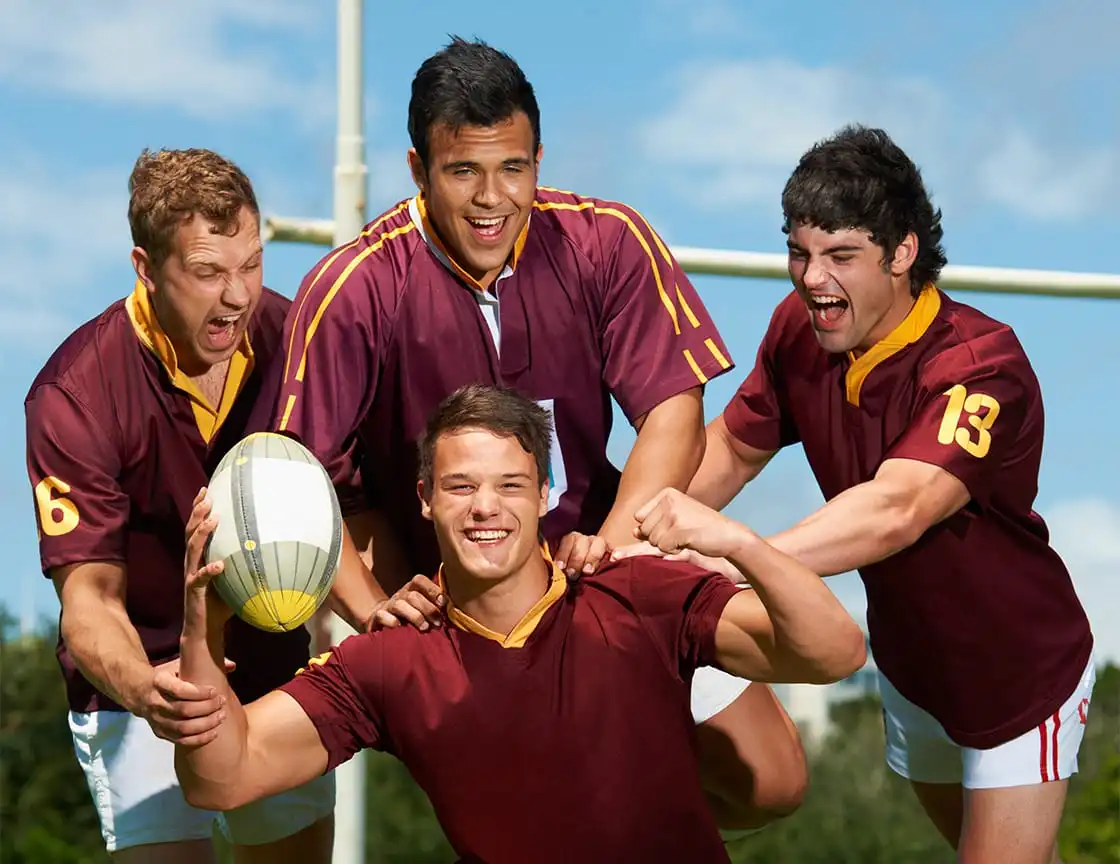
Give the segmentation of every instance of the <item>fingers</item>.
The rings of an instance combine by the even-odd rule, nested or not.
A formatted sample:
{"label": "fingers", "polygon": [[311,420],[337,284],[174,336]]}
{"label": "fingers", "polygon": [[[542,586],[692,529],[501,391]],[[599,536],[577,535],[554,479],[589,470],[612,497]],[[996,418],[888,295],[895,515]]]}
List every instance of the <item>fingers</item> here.
{"label": "fingers", "polygon": [[643,541],[616,548],[611,553],[611,561],[617,561],[632,557],[644,556],[665,557],[665,553],[660,549],[648,542]]}
{"label": "fingers", "polygon": [[237,667],[236,662],[231,660],[228,658],[223,658],[223,667],[224,671],[227,675],[233,672]]}
{"label": "fingers", "polygon": [[580,573],[592,574],[609,554],[609,547],[604,539],[596,535],[573,534],[564,539],[571,538],[569,556],[556,562],[570,579]]}
{"label": "fingers", "polygon": [[[203,703],[218,699],[218,693],[214,687],[207,686],[203,687],[179,678],[177,672],[162,667],[156,671],[153,680],[153,687],[156,695],[166,703],[177,702],[196,702]],[[160,704],[158,699],[154,705]],[[215,710],[217,705],[210,709]]]}
{"label": "fingers", "polygon": [[659,492],[644,505],[636,511],[634,518],[640,523],[644,521],[650,514],[662,501],[679,491],[672,487],[666,487]]}
{"label": "fingers", "polygon": [[560,542],[553,560],[560,569],[567,572],[568,562],[572,560],[575,544],[582,535],[576,532],[572,532],[564,536]]}
{"label": "fingers", "polygon": [[157,736],[184,746],[199,746],[212,740],[217,737],[219,727],[226,717],[226,711],[222,708],[202,716],[185,719],[172,718],[157,712],[149,718],[149,723]]}
{"label": "fingers", "polygon": [[[217,519],[209,515],[212,505],[208,498],[195,506],[187,526],[188,534],[186,560],[186,569],[188,574],[193,574],[201,569],[206,545],[217,526]],[[210,573],[211,578],[217,573]]]}

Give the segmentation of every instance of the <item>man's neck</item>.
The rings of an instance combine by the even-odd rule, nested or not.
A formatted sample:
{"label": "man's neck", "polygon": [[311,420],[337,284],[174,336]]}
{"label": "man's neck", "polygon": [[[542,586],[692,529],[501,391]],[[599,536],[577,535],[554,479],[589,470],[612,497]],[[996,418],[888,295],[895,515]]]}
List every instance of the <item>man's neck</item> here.
{"label": "man's neck", "polygon": [[851,352],[856,357],[860,356],[876,344],[885,339],[898,328],[911,312],[918,299],[911,294],[908,281],[905,285],[905,293],[898,289],[896,300],[876,325],[869,333],[865,344],[859,346]]}
{"label": "man's neck", "polygon": [[444,563],[443,582],[452,602],[457,609],[488,629],[504,636],[508,635],[548,590],[552,574],[551,564],[538,551],[517,571],[499,581],[476,580],[461,570],[455,562]]}

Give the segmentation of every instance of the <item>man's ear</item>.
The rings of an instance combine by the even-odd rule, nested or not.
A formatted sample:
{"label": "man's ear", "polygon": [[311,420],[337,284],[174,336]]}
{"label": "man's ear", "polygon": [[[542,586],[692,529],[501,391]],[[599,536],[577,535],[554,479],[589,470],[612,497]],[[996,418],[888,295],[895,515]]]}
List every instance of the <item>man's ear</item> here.
{"label": "man's ear", "polygon": [[154,275],[155,275],[151,260],[146,250],[138,246],[131,249],[130,258],[137,277],[146,287],[149,293],[153,292],[155,288]]}
{"label": "man's ear", "polygon": [[431,508],[430,503],[425,493],[425,486],[423,480],[417,481],[417,493],[420,500],[422,517],[430,521],[431,519]]}
{"label": "man's ear", "polygon": [[422,160],[415,148],[409,148],[407,157],[410,173],[417,188],[423,195],[426,191],[428,183],[427,172]]}
{"label": "man's ear", "polygon": [[549,493],[550,489],[549,484],[547,481],[540,486],[540,497],[539,510],[538,514],[540,518],[544,518],[548,512]]}

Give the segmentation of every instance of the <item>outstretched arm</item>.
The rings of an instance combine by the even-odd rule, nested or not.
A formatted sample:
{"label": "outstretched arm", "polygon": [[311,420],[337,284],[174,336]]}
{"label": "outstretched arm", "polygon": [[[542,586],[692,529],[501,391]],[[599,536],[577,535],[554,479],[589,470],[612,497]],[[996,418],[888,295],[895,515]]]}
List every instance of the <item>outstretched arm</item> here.
{"label": "outstretched arm", "polygon": [[731,433],[722,414],[708,424],[703,459],[698,470],[687,487],[688,494],[713,509],[721,510],[729,504],[748,482],[754,479],[768,463],[776,451],[759,450],[742,442]]}
{"label": "outstretched arm", "polygon": [[209,516],[211,507],[204,490],[199,493],[187,527],[188,538],[183,632],[181,636],[180,676],[184,680],[216,691],[225,707],[214,739],[198,747],[176,745],[175,766],[187,802],[198,808],[216,810],[228,810],[305,783],[326,771],[328,756],[315,726],[296,700],[277,690],[244,707],[230,688],[223,669],[223,628],[231,613],[208,585],[223,569],[221,560],[202,566],[203,549],[217,522]]}
{"label": "outstretched arm", "polygon": [[883,463],[873,479],[849,488],[792,527],[767,539],[773,546],[794,557],[824,576],[835,575],[880,561],[914,544],[926,530],[957,512],[970,501],[969,491],[962,481],[939,466],[909,459],[889,459]]}
{"label": "outstretched arm", "polygon": [[755,589],[741,591],[726,604],[716,631],[716,658],[721,667],[735,675],[759,681],[826,683],[844,678],[860,668],[867,658],[863,632],[815,572],[779,551],[746,528],[676,490],[664,490],[638,512],[640,534],[656,547],[668,552],[690,549],[703,555],[728,559]]}

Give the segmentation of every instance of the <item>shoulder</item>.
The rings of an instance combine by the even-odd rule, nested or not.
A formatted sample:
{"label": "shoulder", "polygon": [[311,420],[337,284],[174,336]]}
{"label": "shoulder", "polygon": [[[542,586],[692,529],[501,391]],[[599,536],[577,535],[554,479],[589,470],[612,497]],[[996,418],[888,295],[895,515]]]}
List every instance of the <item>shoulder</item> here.
{"label": "shoulder", "polygon": [[922,380],[930,386],[950,385],[971,378],[998,378],[1015,382],[1032,389],[1037,389],[1037,379],[1025,351],[1011,326],[992,317],[969,305],[956,301],[941,293],[941,306],[936,321],[936,332],[922,364]]}
{"label": "shoulder", "polygon": [[595,589],[618,594],[646,596],[664,593],[679,594],[683,588],[686,594],[691,587],[698,588],[711,577],[727,581],[725,577],[684,561],[669,560],[653,555],[639,555],[604,564],[593,574],[583,577],[580,581]]}
{"label": "shoulder", "polygon": [[309,323],[333,304],[338,308],[369,305],[378,301],[376,296],[399,290],[409,272],[409,262],[423,243],[422,234],[410,211],[411,198],[397,204],[366,225],[356,238],[329,251],[309,270],[302,283],[294,303],[295,313]]}
{"label": "shoulder", "polygon": [[594,259],[598,259],[604,249],[608,251],[620,242],[632,241],[650,250],[662,243],[644,217],[635,209],[621,202],[581,195],[573,192],[543,186],[538,187],[533,216],[543,230],[560,235]]}
{"label": "shoulder", "polygon": [[26,405],[48,402],[62,391],[88,408],[96,402],[110,381],[119,379],[110,373],[142,356],[142,348],[133,330],[123,299],[115,302],[99,315],[78,327],[57,347],[33,381],[26,396]]}

